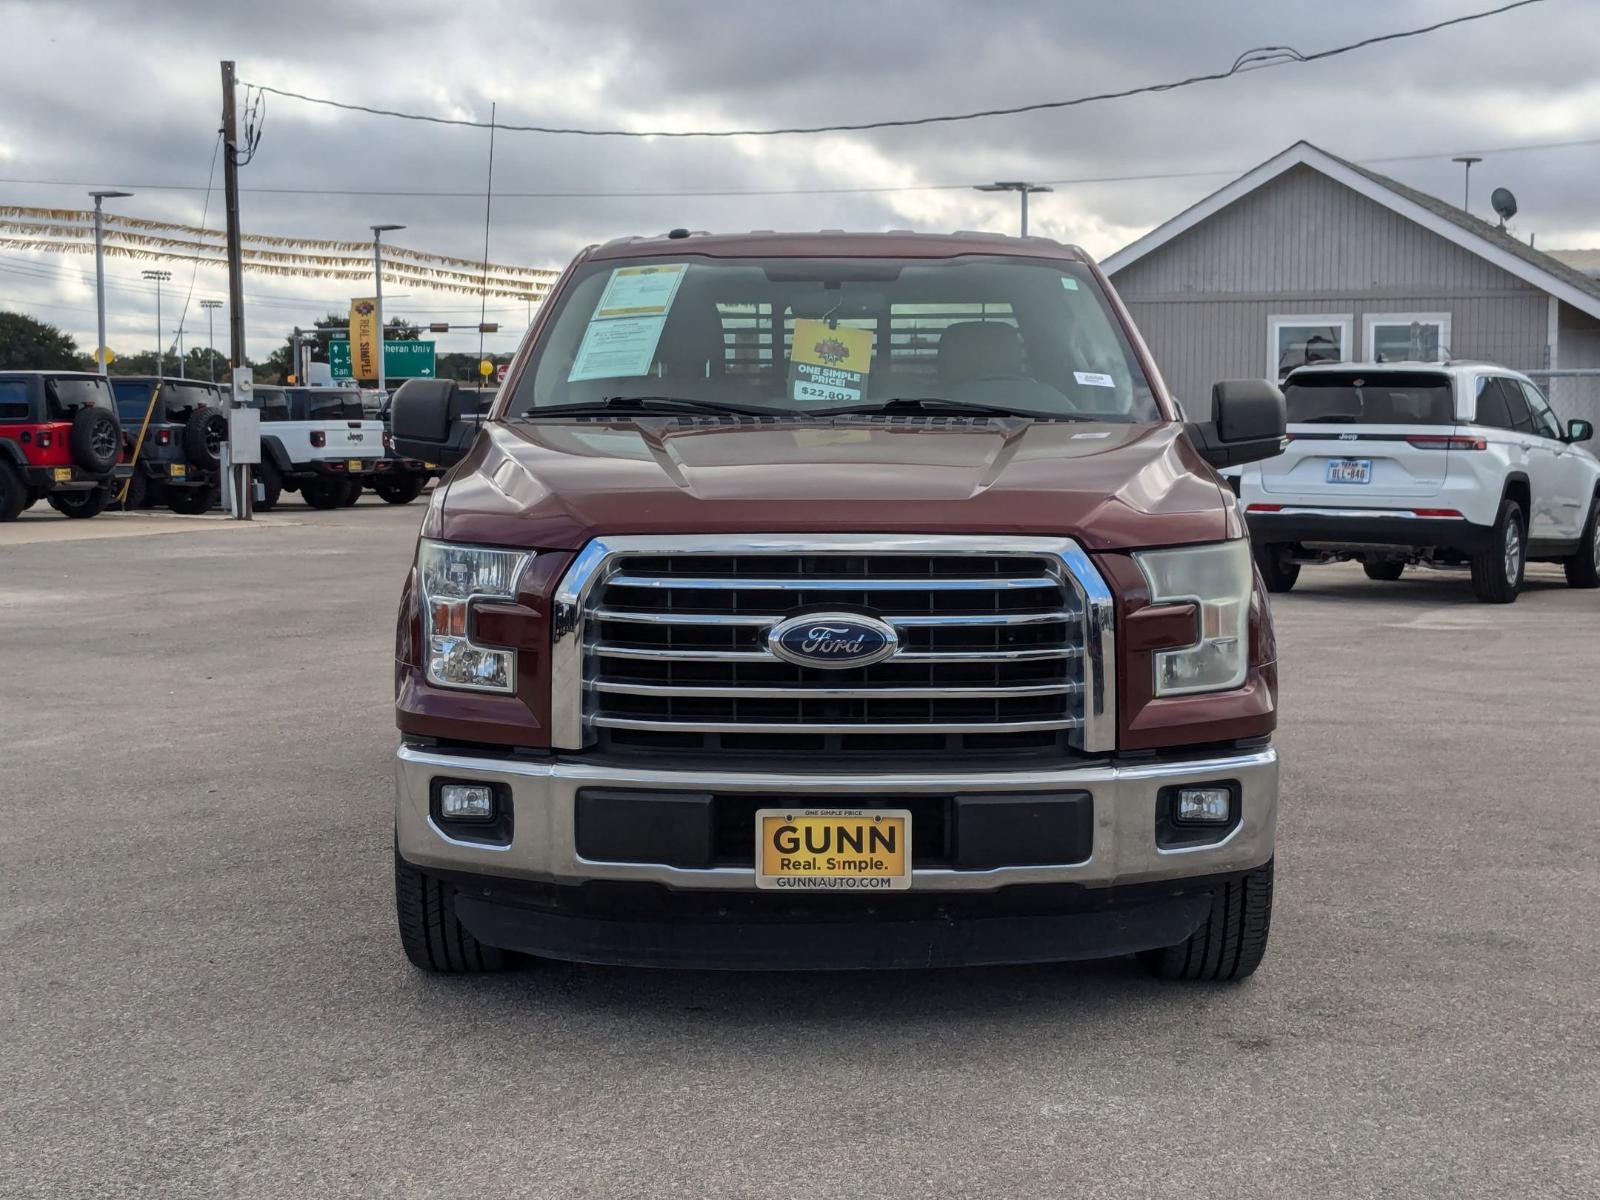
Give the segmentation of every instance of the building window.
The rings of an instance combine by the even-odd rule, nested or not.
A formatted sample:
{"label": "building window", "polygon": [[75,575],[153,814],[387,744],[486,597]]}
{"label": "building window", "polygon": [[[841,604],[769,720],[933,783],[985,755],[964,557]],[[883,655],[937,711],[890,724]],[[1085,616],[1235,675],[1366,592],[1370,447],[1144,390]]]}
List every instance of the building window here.
{"label": "building window", "polygon": [[1353,317],[1349,314],[1294,314],[1268,316],[1268,377],[1280,381],[1294,368],[1311,363],[1348,361]]}
{"label": "building window", "polygon": [[1449,313],[1372,313],[1364,316],[1365,359],[1375,362],[1418,361],[1423,362],[1440,362],[1449,357],[1451,318]]}

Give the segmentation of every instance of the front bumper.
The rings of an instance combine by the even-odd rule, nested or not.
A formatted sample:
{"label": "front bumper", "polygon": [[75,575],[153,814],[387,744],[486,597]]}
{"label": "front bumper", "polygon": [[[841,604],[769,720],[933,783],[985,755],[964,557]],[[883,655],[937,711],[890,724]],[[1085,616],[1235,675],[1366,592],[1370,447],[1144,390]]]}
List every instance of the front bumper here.
{"label": "front bumper", "polygon": [[[397,851],[412,865],[455,882],[457,915],[482,942],[551,957],[620,964],[755,968],[871,967],[1049,961],[1105,956],[1177,944],[1205,919],[1217,881],[1265,864],[1273,855],[1277,805],[1278,759],[1271,747],[1216,758],[964,774],[872,775],[632,768],[555,758],[527,761],[467,756],[402,745],[397,754]],[[913,866],[911,888],[890,896],[757,891],[754,865],[686,867],[657,863],[595,861],[578,855],[575,814],[580,787],[749,794],[783,803],[796,796],[838,807],[924,795],[1082,792],[1092,799],[1093,831],[1088,857],[1072,863],[963,869]],[[1214,843],[1170,848],[1158,844],[1158,794],[1171,785],[1221,781],[1237,784],[1239,821]],[[435,778],[492,783],[512,802],[512,833],[504,845],[480,844],[447,834],[431,819],[430,794]]]}
{"label": "front bumper", "polygon": [[1456,550],[1469,554],[1481,552],[1492,544],[1492,527],[1475,524],[1463,518],[1420,517],[1405,509],[1323,509],[1295,506],[1276,512],[1246,512],[1246,520],[1255,545],[1309,543],[1353,548],[1370,547],[1434,548]]}

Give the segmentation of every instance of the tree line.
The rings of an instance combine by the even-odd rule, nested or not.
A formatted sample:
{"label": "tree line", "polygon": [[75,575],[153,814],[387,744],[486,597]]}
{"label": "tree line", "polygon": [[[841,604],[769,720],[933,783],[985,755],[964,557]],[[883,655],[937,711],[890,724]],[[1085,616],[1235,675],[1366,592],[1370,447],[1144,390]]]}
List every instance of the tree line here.
{"label": "tree line", "polygon": [[[95,370],[92,351],[80,348],[75,338],[58,327],[22,313],[0,311],[0,369]],[[191,379],[226,380],[229,368],[226,354],[203,347],[190,347],[181,359],[172,349],[163,356],[153,349],[115,357],[107,370],[114,375],[184,375]],[[264,362],[248,361],[259,383],[286,383],[293,368],[293,337],[290,333]],[[347,314],[330,313],[301,330],[304,341],[312,346],[313,361],[328,362],[328,332],[348,330]],[[479,356],[471,353],[447,353],[436,355],[437,377],[477,381]],[[385,340],[417,340],[423,329],[397,316],[385,322]],[[496,363],[509,362],[510,354],[485,355]]]}

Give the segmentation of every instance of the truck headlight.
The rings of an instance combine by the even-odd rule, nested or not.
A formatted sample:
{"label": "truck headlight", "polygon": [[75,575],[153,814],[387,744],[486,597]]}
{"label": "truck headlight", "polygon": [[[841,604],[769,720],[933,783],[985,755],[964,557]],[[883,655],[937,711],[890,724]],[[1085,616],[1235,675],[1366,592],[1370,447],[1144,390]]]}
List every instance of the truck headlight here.
{"label": "truck headlight", "polygon": [[1155,695],[1162,696],[1225,690],[1241,686],[1247,673],[1249,604],[1253,585],[1253,571],[1248,538],[1190,547],[1138,552],[1134,555],[1150,587],[1151,601],[1161,603],[1193,602],[1198,609],[1197,641],[1184,647],[1155,653]]}
{"label": "truck headlight", "polygon": [[469,638],[469,607],[478,599],[515,599],[517,578],[533,555],[527,552],[459,545],[424,539],[419,544],[417,562],[423,597],[427,681],[438,686],[508,693],[515,690],[515,651],[477,646]]}

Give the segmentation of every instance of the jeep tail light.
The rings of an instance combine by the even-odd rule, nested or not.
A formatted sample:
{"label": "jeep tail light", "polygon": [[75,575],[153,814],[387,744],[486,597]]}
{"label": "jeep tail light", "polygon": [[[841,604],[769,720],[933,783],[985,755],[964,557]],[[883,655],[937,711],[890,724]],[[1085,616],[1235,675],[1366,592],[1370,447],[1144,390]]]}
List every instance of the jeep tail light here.
{"label": "jeep tail light", "polygon": [[40,449],[49,448],[53,443],[53,433],[48,430],[41,430],[37,433],[36,444]]}
{"label": "jeep tail light", "polygon": [[158,445],[169,445],[171,442],[171,431],[167,429],[162,429],[157,432],[156,439]]}
{"label": "jeep tail light", "polygon": [[426,677],[429,683],[442,687],[505,693],[515,691],[515,650],[483,646],[472,642],[469,615],[470,606],[479,599],[514,600],[518,578],[533,556],[527,552],[453,544],[423,538],[418,544],[417,569],[423,595]]}
{"label": "jeep tail light", "polygon": [[1419,449],[1433,449],[1477,451],[1487,450],[1486,438],[1456,435],[1408,435],[1407,440],[1410,445]]}
{"label": "jeep tail light", "polygon": [[326,445],[326,435],[325,431],[318,430],[310,431],[310,445],[315,448],[324,448]]}

